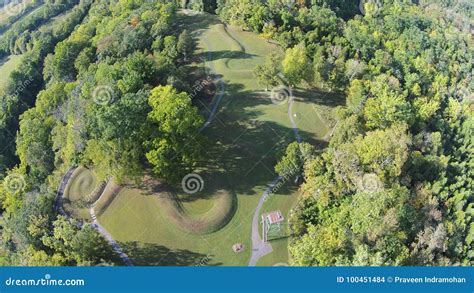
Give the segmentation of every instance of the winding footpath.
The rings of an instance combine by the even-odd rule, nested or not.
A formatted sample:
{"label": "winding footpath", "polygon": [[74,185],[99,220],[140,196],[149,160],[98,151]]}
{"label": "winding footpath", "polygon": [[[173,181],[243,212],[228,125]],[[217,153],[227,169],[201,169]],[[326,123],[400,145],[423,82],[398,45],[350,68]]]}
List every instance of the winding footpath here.
{"label": "winding footpath", "polygon": [[68,216],[62,207],[62,200],[64,193],[66,187],[73,173],[76,169],[78,167],[73,166],[68,169],[68,170],[63,176],[59,185],[54,204],[54,209],[58,211],[63,215]]}
{"label": "winding footpath", "polygon": [[[209,77],[214,76],[215,78],[214,83],[216,86],[217,90],[213,99],[212,100],[212,107],[209,113],[207,120],[199,130],[200,132],[207,128],[211,123],[214,119],[217,111],[225,92],[225,83],[223,79],[219,77],[216,77],[214,66],[211,62],[206,62],[206,64],[209,68],[209,74],[208,72]],[[213,51],[209,50],[207,55],[208,61],[212,60],[212,52]],[[209,49],[210,48],[208,40],[203,41]]]}
{"label": "winding footpath", "polygon": [[[272,245],[264,242],[259,232],[260,218],[260,213],[263,205],[269,196],[271,196],[274,188],[284,178],[277,176],[267,187],[261,196],[253,214],[252,223],[251,239],[252,243],[252,251],[248,266],[255,266],[258,262],[260,258],[272,252]],[[217,77],[215,70],[211,61],[208,65],[211,74],[215,77],[214,84],[215,82],[217,90],[213,99],[211,108],[206,121],[200,129],[201,132],[208,127],[214,119],[220,104],[225,94],[225,84],[222,77]],[[112,236],[98,221],[92,204],[89,211],[92,221],[91,226],[99,232],[104,237],[126,265],[133,266],[133,263]],[[62,200],[65,189],[76,167],[71,167],[65,174],[61,180],[56,197],[54,207],[62,214],[67,216],[62,206]],[[299,144],[302,140],[292,112],[294,101],[292,94],[288,104],[288,116],[296,139]],[[206,39],[204,42],[208,48],[208,61],[212,60],[212,55],[211,46]],[[184,14],[192,15],[189,11],[184,10]]]}
{"label": "winding footpath", "polygon": [[[103,236],[109,243],[114,250],[120,257],[127,266],[133,266],[133,263],[129,257],[125,254],[120,246],[113,237],[98,221],[92,204],[89,211],[92,221],[91,226]],[[214,81],[216,85],[217,91],[213,99],[212,106],[206,121],[200,129],[200,133],[210,125],[214,118],[225,92],[225,84],[222,78],[216,77]],[[64,215],[68,216],[62,207],[62,198],[63,198],[65,189],[76,167],[71,167],[66,173],[61,180],[56,197],[54,208]],[[216,76],[213,65],[209,62],[210,75]],[[208,61],[212,60],[212,51],[208,50]],[[189,15],[189,11],[185,10],[184,13]],[[206,40],[206,45],[210,47],[208,42]],[[101,198],[99,197],[96,202]]]}
{"label": "winding footpath", "polygon": [[[95,214],[93,207],[89,208],[89,212],[93,222],[92,222],[91,226],[103,236],[109,243],[113,249],[127,266],[133,266],[132,262],[129,258],[123,251],[120,246],[106,229],[100,225]],[[69,216],[65,211],[62,206],[62,200],[64,195],[65,189],[77,167],[73,167],[69,168],[62,178],[60,183],[58,189],[56,196],[54,205],[54,209],[64,216],[69,217]]]}
{"label": "winding footpath", "polygon": [[[248,265],[251,266],[255,266],[260,258],[272,252],[272,248],[271,244],[263,242],[263,240],[259,232],[260,214],[263,205],[268,197],[271,196],[274,188],[283,178],[278,175],[267,187],[260,198],[253,215],[252,222],[251,241],[252,239],[252,253]],[[201,128],[200,131],[201,131],[208,127],[214,118],[220,103],[225,93],[225,86],[223,76],[214,81],[218,90],[213,100],[213,104],[207,120]],[[288,117],[291,123],[296,140],[300,143],[302,140],[296,123],[294,119],[292,108],[294,103],[294,99],[290,88],[290,99],[288,105]],[[224,29],[230,38],[231,38],[237,43],[240,48],[238,51],[245,52],[245,47],[227,31],[227,28],[224,23]],[[204,43],[208,52],[208,61],[212,60],[212,52],[211,50],[212,46],[207,39],[204,39]],[[215,74],[216,72],[211,61],[210,63],[205,65],[210,68],[211,74]],[[188,10],[182,10],[184,14],[191,15],[196,14],[196,12],[192,12]],[[230,60],[232,58],[227,58],[226,65]]]}
{"label": "winding footpath", "polygon": [[[254,213],[252,223],[252,232],[251,236],[252,242],[252,252],[250,260],[248,266],[255,266],[260,258],[272,252],[271,244],[264,242],[259,232],[259,226],[260,222],[259,220],[260,212],[262,208],[264,203],[267,199],[271,195],[274,188],[284,177],[277,176],[268,186],[260,198],[257,206]],[[294,98],[295,97],[291,96],[289,101],[288,108],[288,116],[290,120],[295,137],[298,143],[301,143],[302,141],[296,122],[294,121],[293,114],[292,110],[294,102]]]}
{"label": "winding footpath", "polygon": [[[224,80],[216,75],[214,66],[211,61],[212,59],[212,54],[210,42],[206,39],[203,40],[207,48],[207,61],[205,58],[201,58],[205,64],[205,67],[208,67],[209,71],[207,73],[208,77],[214,78],[214,83],[216,86],[216,92],[212,100],[212,107],[209,111],[208,117],[204,123],[199,130],[200,133],[207,128],[211,123],[214,119],[217,111],[225,92],[225,84]],[[188,9],[181,9],[180,11],[184,14],[188,16],[194,16],[192,15],[202,14],[201,12],[195,11]]]}
{"label": "winding footpath", "polygon": [[271,194],[272,190],[281,179],[279,176],[273,182],[269,184],[269,185],[260,198],[257,206],[254,213],[252,223],[252,231],[251,235],[252,245],[252,252],[250,260],[248,266],[255,266],[260,258],[272,252],[272,248],[270,244],[263,241],[259,232],[259,219],[260,211],[264,203],[270,194]]}

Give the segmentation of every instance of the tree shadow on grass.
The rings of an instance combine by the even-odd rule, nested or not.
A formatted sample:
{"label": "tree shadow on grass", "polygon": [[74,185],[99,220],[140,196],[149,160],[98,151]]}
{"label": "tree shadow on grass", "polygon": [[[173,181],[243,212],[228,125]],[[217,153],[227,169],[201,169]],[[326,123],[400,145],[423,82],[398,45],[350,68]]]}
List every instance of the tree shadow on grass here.
{"label": "tree shadow on grass", "polygon": [[[281,106],[273,104],[269,92],[258,92],[246,90],[243,84],[225,82],[225,94],[219,106],[215,117],[210,126],[201,133],[208,138],[208,143],[201,145],[196,144],[204,155],[202,161],[198,162],[196,169],[203,179],[204,183],[204,190],[190,196],[183,197],[176,195],[183,191],[177,186],[172,188],[155,180],[149,184],[145,181],[140,186],[148,195],[166,194],[178,203],[185,201],[189,202],[200,199],[210,199],[218,191],[223,189],[239,194],[254,195],[256,186],[266,186],[275,179],[277,175],[274,169],[275,164],[283,155],[286,148],[289,143],[296,141],[295,133],[288,120],[283,126],[281,122],[270,121],[261,119],[266,115],[262,111],[260,106],[275,107],[275,111],[287,119],[287,104]],[[305,140],[321,150],[327,146],[327,141],[321,138],[317,138],[311,133],[298,130],[299,135],[305,138]],[[318,91],[307,94],[306,99],[322,103]],[[210,111],[212,104],[206,107],[203,111]],[[200,101],[203,105],[205,101]]]}
{"label": "tree shadow on grass", "polygon": [[192,36],[197,38],[200,34],[211,26],[217,24],[221,23],[217,16],[206,13],[200,13],[192,16],[183,14],[184,13],[178,13],[175,22],[176,29],[181,31],[187,29],[192,35]]}
{"label": "tree shadow on grass", "polygon": [[[287,145],[296,140],[295,133],[289,123],[275,122],[267,118],[261,119],[265,115],[258,107],[272,104],[269,93],[264,94],[250,90],[243,90],[247,87],[243,84],[224,81],[224,95],[214,119],[208,128],[202,133],[209,138],[209,143],[203,146],[198,146],[206,155],[198,165],[198,169],[206,182],[206,192],[194,198],[199,198],[210,196],[216,191],[223,188],[233,190],[240,194],[254,194],[255,186],[265,186],[276,177],[274,167],[278,159],[282,156]],[[179,14],[176,24],[178,30],[187,29],[193,37],[199,38],[210,26],[221,23],[217,17],[207,14],[198,14],[191,16]],[[315,90],[296,89],[295,96],[304,102],[313,103],[329,106],[342,105],[344,101],[341,95]],[[225,58],[236,60],[254,57],[255,55],[227,50],[212,52],[202,52],[199,56],[210,61]],[[299,130],[299,134],[307,141],[321,149],[327,146],[327,142],[323,139],[315,138],[313,134]],[[203,113],[209,114],[214,106],[215,99],[202,99],[198,96],[194,103],[199,105]],[[229,74],[235,79],[243,78],[245,83],[252,79],[230,70]],[[286,119],[287,113],[276,113],[279,120],[284,114]],[[215,77],[222,80],[222,76]]]}
{"label": "tree shadow on grass", "polygon": [[[274,170],[277,160],[282,156],[287,145],[296,140],[294,129],[276,122],[261,119],[264,114],[257,106],[279,107],[272,103],[268,93],[248,91],[242,91],[243,86],[239,84],[232,84],[226,83],[226,98],[221,102],[220,109],[213,124],[204,132],[214,143],[202,150],[208,155],[199,165],[205,168],[204,174],[207,178],[223,181],[227,178],[228,185],[238,193],[253,194],[254,186],[264,186],[271,182],[277,175]],[[322,139],[313,138],[308,142],[322,148],[328,143]],[[286,105],[274,111],[283,111],[285,120],[287,116]],[[299,134],[304,137],[312,137],[312,134],[299,130]],[[212,188],[219,185],[211,183],[206,188]],[[209,195],[215,190],[208,190]]]}
{"label": "tree shadow on grass", "polygon": [[345,97],[344,93],[323,91],[319,89],[303,89],[297,88],[299,89],[293,89],[294,97],[299,101],[306,103],[316,104],[321,105],[333,107],[341,106],[345,105]]}
{"label": "tree shadow on grass", "polygon": [[251,54],[244,52],[228,50],[221,50],[219,51],[208,51],[200,53],[196,55],[196,58],[198,58],[201,60],[205,60],[209,62],[218,60],[223,59],[234,59],[232,60],[249,59],[255,57],[259,57],[259,55],[253,54]]}
{"label": "tree shadow on grass", "polygon": [[140,266],[219,266],[223,263],[211,260],[214,256],[210,254],[204,254],[181,249],[174,250],[164,246],[150,243],[143,243],[135,241],[120,243],[123,250],[125,252],[135,265]]}

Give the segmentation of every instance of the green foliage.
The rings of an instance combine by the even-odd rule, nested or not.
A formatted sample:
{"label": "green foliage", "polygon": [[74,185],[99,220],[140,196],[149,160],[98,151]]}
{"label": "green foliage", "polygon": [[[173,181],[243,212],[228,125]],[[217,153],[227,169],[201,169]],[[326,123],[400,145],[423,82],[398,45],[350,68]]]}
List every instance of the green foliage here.
{"label": "green foliage", "polygon": [[86,225],[81,227],[76,220],[66,218],[60,215],[52,224],[53,230],[53,235],[43,236],[42,241],[47,246],[62,254],[65,260],[76,263],[79,265],[89,264],[87,265],[99,264],[109,257],[111,253],[109,245],[105,239],[96,231],[90,226]]}
{"label": "green foliage", "polygon": [[178,36],[177,48],[176,48],[178,52],[184,58],[185,62],[189,56],[193,53],[195,48],[195,44],[193,39],[187,30],[185,30]]}
{"label": "green foliage", "polygon": [[[1,89],[0,102],[2,109],[0,116],[0,148],[4,150],[0,156],[0,173],[3,173],[5,169],[13,167],[17,162],[15,155],[15,147],[16,133],[19,129],[19,118],[21,114],[34,105],[36,96],[43,86],[44,80],[42,74],[42,70],[45,56],[54,50],[54,45],[65,38],[73,31],[76,24],[80,22],[90,7],[89,3],[85,2],[73,8],[61,21],[52,21],[50,30],[35,30],[30,37],[28,42],[25,46],[28,52],[25,53],[21,63],[18,67],[10,76],[7,84],[4,89]],[[69,2],[65,5],[45,5],[33,14],[21,20],[18,24],[16,22],[0,39],[0,50],[4,49],[5,54],[10,54],[8,47],[12,40],[21,32],[30,27],[35,27],[50,17],[69,9],[76,2]],[[60,29],[57,25],[61,25]]]}
{"label": "green foliage", "polygon": [[261,85],[265,86],[265,88],[267,91],[269,86],[275,86],[279,85],[282,81],[280,75],[282,74],[281,69],[281,57],[276,53],[272,53],[267,59],[265,64],[257,65],[254,70],[254,75],[258,80]]}
{"label": "green foliage", "polygon": [[298,175],[302,171],[303,167],[305,161],[309,159],[314,155],[315,149],[312,145],[304,142],[302,143],[294,142],[289,144],[286,150],[285,154],[280,160],[275,167],[275,171],[281,176],[285,176]]}
{"label": "green foliage", "polygon": [[287,49],[285,56],[282,62],[283,73],[286,78],[291,86],[296,86],[300,84],[304,80],[308,80],[311,74],[309,70],[310,66],[310,61],[307,57],[306,49],[302,44],[293,48]]}
{"label": "green foliage", "polygon": [[[283,65],[283,71],[291,86],[297,86],[302,80],[325,89],[347,91],[346,107],[338,110],[340,118],[332,135],[328,149],[319,156],[308,160],[304,167],[305,181],[301,189],[304,196],[293,212],[291,225],[295,238],[290,247],[291,257],[296,265],[351,265],[416,264],[427,265],[472,264],[472,212],[472,195],[472,171],[468,168],[472,163],[472,102],[468,98],[473,89],[472,78],[473,64],[470,52],[474,44],[466,24],[473,12],[472,5],[454,5],[445,1],[436,1],[428,6],[396,1],[384,1],[382,8],[371,2],[365,5],[365,16],[352,16],[359,13],[356,4],[343,1],[300,1],[288,4],[281,1],[231,1],[218,1],[217,13],[226,21],[263,34],[265,38],[275,39],[287,50]],[[377,189],[384,188],[386,193],[372,193],[373,201],[367,200],[361,192],[368,177]],[[263,84],[269,84],[268,69],[262,66],[256,69],[256,75]],[[377,216],[394,224],[386,236],[376,232],[387,223],[377,222]],[[361,208],[360,218],[352,216],[343,209],[350,204],[356,204]],[[282,170],[298,158],[294,155],[284,157],[277,167]],[[402,202],[390,201],[386,195],[400,195]],[[355,238],[348,234],[354,227],[361,238]],[[382,237],[374,242],[366,240],[374,235]],[[307,72],[308,60],[312,61],[312,72]],[[373,212],[377,214],[375,218],[363,218]],[[378,199],[385,201],[391,205],[381,204]],[[460,21],[449,21],[454,16]]]}
{"label": "green foliage", "polygon": [[[46,28],[33,32],[30,37],[25,33],[16,33],[19,29],[42,23],[43,18],[26,19],[24,23],[14,24],[9,32],[0,38],[0,46],[10,38],[18,37],[12,50],[16,52],[26,52],[18,69],[13,72],[1,96],[2,113],[0,117],[0,146],[7,151],[0,156],[0,179],[9,174],[24,181],[17,184],[0,185],[0,201],[2,205],[4,223],[0,252],[1,264],[46,265],[95,265],[110,261],[113,254],[107,242],[91,227],[63,217],[56,218],[52,200],[53,196],[44,190],[57,187],[57,175],[52,175],[55,169],[63,170],[73,164],[92,165],[102,179],[111,175],[119,182],[142,177],[146,162],[144,143],[155,138],[157,128],[150,126],[147,116],[152,109],[148,102],[151,88],[168,80],[170,76],[181,74],[174,64],[178,56],[192,53],[193,45],[189,47],[189,36],[185,33],[181,35],[179,46],[175,45],[177,38],[171,34],[171,25],[176,11],[173,3],[158,0],[154,1],[121,1],[116,4],[82,2],[58,19],[61,25],[57,25],[55,20]],[[155,57],[150,52],[153,39],[163,39],[163,46]],[[3,171],[17,163],[13,154],[16,150],[19,166],[8,172]],[[63,10],[46,11],[44,20]],[[63,9],[71,8],[68,3]],[[173,100],[167,105],[172,108]]]}
{"label": "green foliage", "polygon": [[20,167],[26,169],[28,166],[30,178],[34,183],[39,184],[50,174],[54,167],[54,156],[50,134],[55,122],[52,117],[44,118],[35,108],[24,113],[21,118],[20,127],[20,133],[17,138],[17,153],[20,160]]}
{"label": "green foliage", "polygon": [[403,229],[411,229],[415,218],[406,217],[411,215],[405,211],[411,207],[408,205],[409,191],[405,188],[396,187],[390,190],[386,190],[376,193],[357,193],[349,200],[342,202],[339,208],[324,213],[318,223],[310,225],[307,233],[300,239],[295,241],[290,247],[290,252],[294,255],[293,264],[298,265],[356,265],[360,266],[375,265],[400,265],[407,264],[409,260],[409,249],[404,242],[408,236],[399,230]]}
{"label": "green foliage", "polygon": [[174,183],[179,181],[183,175],[187,173],[200,158],[200,144],[199,129],[203,123],[203,119],[199,114],[196,107],[192,105],[190,97],[185,93],[178,93],[172,86],[160,86],[153,89],[149,98],[149,103],[152,109],[148,116],[149,122],[152,123],[152,139],[146,143],[149,150],[146,155],[147,159],[153,166],[153,170],[157,175],[170,182]]}
{"label": "green foliage", "polygon": [[[339,111],[340,117],[327,150],[317,158],[311,159],[305,164],[305,183],[301,186],[304,196],[291,219],[295,238],[289,248],[295,265],[433,265],[472,264],[472,209],[472,172],[468,167],[472,162],[472,119],[472,107],[466,99],[466,91],[472,91],[472,75],[473,63],[468,52],[474,45],[472,38],[464,33],[461,27],[446,21],[447,16],[441,8],[427,13],[424,7],[398,2],[384,4],[382,10],[366,4],[366,17],[356,17],[348,21],[344,33],[345,42],[333,37],[329,44],[314,46],[315,82],[319,85],[345,89],[348,95],[346,108]],[[327,48],[338,48],[329,55]],[[344,71],[337,63],[345,62]],[[440,55],[434,59],[432,52],[436,52]]]}

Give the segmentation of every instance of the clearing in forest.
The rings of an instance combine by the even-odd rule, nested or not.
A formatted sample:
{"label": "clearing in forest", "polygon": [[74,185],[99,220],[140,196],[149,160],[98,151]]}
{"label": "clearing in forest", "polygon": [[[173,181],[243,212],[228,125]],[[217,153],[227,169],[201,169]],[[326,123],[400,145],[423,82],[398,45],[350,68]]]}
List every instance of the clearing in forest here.
{"label": "clearing in forest", "polygon": [[[145,178],[140,187],[127,185],[115,190],[99,208],[98,221],[115,239],[136,265],[247,265],[252,252],[251,232],[253,219],[260,198],[270,182],[275,179],[274,165],[287,144],[296,140],[294,126],[289,119],[287,103],[276,104],[271,101],[270,92],[265,92],[253,76],[255,66],[262,63],[271,52],[282,51],[279,47],[266,41],[255,34],[224,25],[216,16],[201,13],[193,15],[180,14],[180,25],[189,31],[198,42],[198,50],[194,66],[205,67],[216,85],[216,93],[211,102],[202,100],[197,102],[205,117],[211,117],[203,133],[208,139],[208,145],[195,145],[208,155],[196,171],[203,178],[204,186],[203,191],[190,195],[180,190],[170,190],[152,178]],[[321,93],[300,90],[295,92],[293,107],[293,119],[303,140],[324,144],[323,138],[329,131],[318,112],[320,106],[330,109],[333,105],[323,104],[328,98]],[[297,197],[297,188],[284,187],[271,196],[263,205],[261,212],[273,209],[281,210],[286,218]],[[283,238],[273,243],[273,252],[261,259],[260,265],[271,265],[287,261],[287,239]],[[232,245],[243,244],[242,252],[233,252]]]}

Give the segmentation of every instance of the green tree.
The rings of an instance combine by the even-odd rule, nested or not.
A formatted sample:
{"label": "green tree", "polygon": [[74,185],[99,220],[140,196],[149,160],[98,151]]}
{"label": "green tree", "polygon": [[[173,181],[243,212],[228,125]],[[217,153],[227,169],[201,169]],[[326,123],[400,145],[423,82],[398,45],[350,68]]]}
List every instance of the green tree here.
{"label": "green tree", "polygon": [[38,112],[37,107],[24,113],[20,123],[20,131],[17,137],[17,152],[20,159],[20,166],[26,170],[28,167],[30,177],[37,184],[41,182],[51,173],[54,168],[54,153],[52,149],[52,143],[50,135],[52,129],[55,124],[55,120],[51,116],[46,118]]}
{"label": "green tree", "polygon": [[282,81],[280,76],[281,74],[281,57],[276,53],[272,53],[267,59],[265,64],[257,65],[254,70],[254,75],[258,80],[260,84],[265,86],[265,90],[267,91],[269,86],[275,86],[279,85]]}
{"label": "green tree", "polygon": [[107,241],[93,228],[89,225],[80,226],[76,220],[67,218],[63,216],[59,216],[57,220],[53,222],[53,226],[52,235],[43,236],[43,243],[48,247],[62,254],[67,261],[73,264],[88,265],[100,264],[104,262],[104,260],[109,260],[113,253]]}
{"label": "green tree", "polygon": [[286,78],[291,86],[296,86],[300,84],[304,80],[311,80],[311,62],[307,56],[306,48],[300,44],[300,45],[287,49],[284,58],[282,62],[283,73]]}
{"label": "green tree", "polygon": [[161,50],[161,54],[167,58],[168,62],[172,63],[175,61],[179,54],[177,47],[177,40],[175,36],[166,36],[164,39],[163,43],[164,47],[162,51]]}
{"label": "green tree", "polygon": [[184,57],[184,61],[187,61],[187,58],[193,54],[195,47],[195,43],[193,39],[187,30],[185,30],[179,35],[177,45],[177,50],[180,55]]}
{"label": "green tree", "polygon": [[182,175],[187,173],[196,163],[202,157],[200,152],[202,140],[200,136],[199,130],[203,123],[203,118],[200,116],[196,107],[192,105],[192,101],[188,94],[184,93],[179,93],[171,86],[159,86],[153,89],[149,98],[149,103],[152,109],[148,115],[148,119],[152,125],[152,139],[145,143],[149,150],[146,154],[148,161],[153,165],[153,169],[156,174],[167,181],[174,183],[181,180]]}
{"label": "green tree", "polygon": [[280,160],[275,167],[275,171],[281,176],[285,176],[298,175],[302,171],[305,161],[309,159],[313,156],[315,152],[315,148],[310,144],[305,142],[301,143],[295,142],[291,142],[286,149],[285,154]]}

